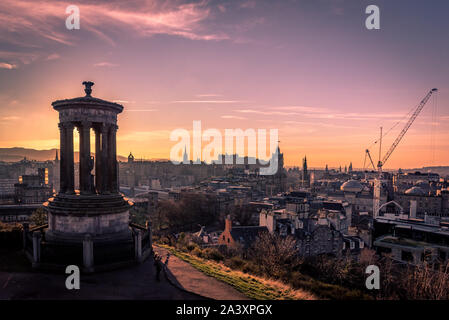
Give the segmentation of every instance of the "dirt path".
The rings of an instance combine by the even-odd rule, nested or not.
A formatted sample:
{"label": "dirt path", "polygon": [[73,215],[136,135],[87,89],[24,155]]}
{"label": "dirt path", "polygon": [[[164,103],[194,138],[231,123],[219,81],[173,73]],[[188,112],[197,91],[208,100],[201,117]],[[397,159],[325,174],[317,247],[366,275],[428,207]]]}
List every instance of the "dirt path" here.
{"label": "dirt path", "polygon": [[[185,290],[195,293],[204,297],[211,298],[217,300],[246,300],[250,299],[232,287],[207,275],[196,269],[188,263],[171,254],[170,254],[167,266],[169,273],[170,280],[180,286]],[[162,262],[165,262],[168,252],[166,249],[154,246],[154,251],[162,257]]]}

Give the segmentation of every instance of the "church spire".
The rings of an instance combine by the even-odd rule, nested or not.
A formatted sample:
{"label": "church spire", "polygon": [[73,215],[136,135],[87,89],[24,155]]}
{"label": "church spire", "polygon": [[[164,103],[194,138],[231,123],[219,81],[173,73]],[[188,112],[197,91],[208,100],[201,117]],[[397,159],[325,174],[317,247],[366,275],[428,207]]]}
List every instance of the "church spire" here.
{"label": "church spire", "polygon": [[187,154],[186,145],[185,148],[183,156],[183,164],[189,164],[189,158]]}

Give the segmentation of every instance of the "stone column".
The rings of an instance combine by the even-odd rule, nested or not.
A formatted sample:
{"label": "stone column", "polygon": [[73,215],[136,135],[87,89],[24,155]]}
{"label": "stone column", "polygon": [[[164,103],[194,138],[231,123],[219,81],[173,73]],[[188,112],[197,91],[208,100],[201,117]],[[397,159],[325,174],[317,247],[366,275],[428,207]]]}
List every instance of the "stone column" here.
{"label": "stone column", "polygon": [[66,189],[65,193],[74,194],[74,181],[75,183],[74,174],[74,156],[73,139],[73,135],[74,123],[64,123],[66,140],[65,141],[65,156],[64,154],[65,160],[65,169]]}
{"label": "stone column", "polygon": [[34,267],[38,267],[40,262],[41,250],[40,245],[41,247],[41,232],[39,231],[34,231],[32,236],[33,238],[33,261],[32,266]]}
{"label": "stone column", "polygon": [[59,192],[64,193],[66,192],[67,188],[67,170],[66,165],[67,167],[66,156],[66,147],[67,149],[66,142],[67,138],[66,137],[66,130],[63,124],[59,122],[60,138],[60,188]]}
{"label": "stone column", "polygon": [[142,260],[142,234],[141,230],[137,229],[135,229],[134,237],[135,253],[135,258],[137,262],[141,262]]}
{"label": "stone column", "polygon": [[79,169],[80,191],[81,194],[87,194],[91,192],[90,180],[91,170],[91,166],[90,161],[91,163],[90,140],[90,134],[91,122],[82,122],[78,128],[80,135]]}
{"label": "stone column", "polygon": [[149,249],[151,253],[153,251],[152,244],[152,226],[150,221],[147,221],[146,223],[147,233],[148,231],[149,243]]}
{"label": "stone column", "polygon": [[94,261],[93,246],[93,242],[91,236],[92,235],[86,234],[83,240],[83,263],[84,271],[87,272],[93,272],[94,270]]}
{"label": "stone column", "polygon": [[95,187],[97,192],[100,193],[102,189],[101,184],[102,186],[101,173],[101,157],[102,159],[101,152],[101,127],[96,127],[95,130]]}
{"label": "stone column", "polygon": [[109,164],[108,160],[109,150],[109,133],[108,135],[109,130],[109,126],[103,124],[101,130],[102,134],[101,135],[102,138],[101,159],[102,166],[101,171],[101,193],[110,193],[109,180],[109,172],[108,168]]}
{"label": "stone column", "polygon": [[23,223],[23,235],[22,233],[23,239],[22,238],[23,242],[23,249],[26,249],[27,237],[27,235],[29,231],[29,223]]}
{"label": "stone column", "polygon": [[116,152],[116,136],[117,126],[115,125],[111,125],[109,131],[109,156],[108,154],[109,162],[109,182],[110,190],[113,194],[118,192],[118,184],[117,180],[118,180]]}

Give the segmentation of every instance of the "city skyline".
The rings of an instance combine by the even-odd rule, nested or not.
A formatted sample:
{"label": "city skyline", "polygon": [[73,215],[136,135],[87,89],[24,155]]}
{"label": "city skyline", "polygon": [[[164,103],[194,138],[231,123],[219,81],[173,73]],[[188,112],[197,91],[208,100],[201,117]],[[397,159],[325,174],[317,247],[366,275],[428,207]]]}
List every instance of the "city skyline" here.
{"label": "city skyline", "polygon": [[[379,127],[391,128],[419,103],[430,88],[439,87],[437,106],[430,100],[388,162],[386,168],[416,168],[431,165],[447,165],[449,128],[443,124],[449,119],[449,66],[445,62],[449,57],[447,7],[446,1],[435,1],[431,7],[420,1],[375,1],[381,10],[381,29],[369,31],[364,28],[366,2],[320,1],[312,6],[302,1],[275,3],[268,1],[223,2],[219,1],[183,2],[136,1],[132,3],[79,1],[81,30],[67,30],[65,9],[70,3],[51,1],[40,3],[7,0],[0,3],[0,104],[0,147],[22,147],[38,149],[59,148],[57,120],[50,103],[60,98],[82,96],[81,81],[94,80],[93,96],[124,104],[117,144],[117,154],[126,156],[131,152],[138,158],[169,158],[170,148],[176,143],[169,140],[170,132],[178,127],[191,131],[193,120],[201,120],[205,128],[216,128],[222,132],[227,128],[278,129],[286,166],[300,166],[304,155],[308,156],[310,167],[339,167],[352,162],[355,168],[363,167],[364,151],[379,137]],[[401,129],[403,121],[384,139],[384,153]],[[376,146],[371,150],[376,161],[378,152]],[[7,14],[15,11],[14,20]]]}

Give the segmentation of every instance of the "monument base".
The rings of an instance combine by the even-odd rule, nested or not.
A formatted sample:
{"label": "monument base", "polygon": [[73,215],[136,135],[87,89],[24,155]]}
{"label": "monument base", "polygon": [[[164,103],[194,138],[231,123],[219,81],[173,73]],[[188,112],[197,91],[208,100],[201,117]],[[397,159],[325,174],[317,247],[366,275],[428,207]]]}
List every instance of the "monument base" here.
{"label": "monument base", "polygon": [[143,262],[149,256],[152,251],[150,226],[138,226],[129,222],[129,210],[133,204],[120,194],[103,195],[99,194],[86,195],[72,194],[59,194],[44,204],[48,214],[48,225],[28,230],[24,238],[24,248],[32,263],[34,268],[58,271],[63,271],[69,265],[77,265],[85,272],[92,272],[108,270]]}

